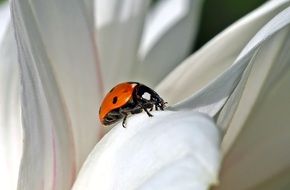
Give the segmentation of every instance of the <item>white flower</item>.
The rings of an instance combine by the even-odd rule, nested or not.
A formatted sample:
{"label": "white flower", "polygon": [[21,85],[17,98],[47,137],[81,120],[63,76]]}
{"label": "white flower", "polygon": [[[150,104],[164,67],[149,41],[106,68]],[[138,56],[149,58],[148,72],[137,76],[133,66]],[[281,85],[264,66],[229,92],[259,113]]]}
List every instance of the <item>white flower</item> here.
{"label": "white flower", "polygon": [[[194,38],[196,19],[192,14],[199,14],[200,1],[163,0],[153,9],[145,21],[145,17],[150,1],[123,0],[97,1],[94,13],[92,1],[65,0],[61,1],[11,0],[13,27],[9,27],[4,37],[0,36],[0,75],[1,79],[0,92],[0,165],[1,189],[71,189],[127,189],[207,189],[213,184],[217,185],[213,188],[218,190],[233,189],[237,190],[252,189],[276,189],[287,188],[287,179],[290,156],[286,150],[289,143],[289,95],[290,67],[289,46],[290,0],[271,1],[231,26],[178,66],[177,65],[186,55],[190,46],[189,38]],[[98,143],[100,136],[104,133],[97,123],[97,115],[98,105],[105,91],[121,80],[139,80],[156,88],[163,98],[170,103],[172,111],[153,112],[155,117],[149,119],[144,113],[128,118],[128,126],[125,130],[119,123]],[[220,178],[217,177],[220,165],[220,156],[222,156]],[[141,31],[145,22],[144,35]]]}
{"label": "white flower", "polygon": [[128,121],[126,130],[120,124],[116,126],[98,143],[85,163],[74,186],[73,190],[86,189],[149,189],[208,189],[209,185],[217,182],[217,173],[219,166],[219,147],[220,141],[218,132],[213,122],[203,115],[190,111],[185,111],[175,112],[166,111],[162,112],[154,112],[154,117],[150,118],[144,113],[132,118]]}

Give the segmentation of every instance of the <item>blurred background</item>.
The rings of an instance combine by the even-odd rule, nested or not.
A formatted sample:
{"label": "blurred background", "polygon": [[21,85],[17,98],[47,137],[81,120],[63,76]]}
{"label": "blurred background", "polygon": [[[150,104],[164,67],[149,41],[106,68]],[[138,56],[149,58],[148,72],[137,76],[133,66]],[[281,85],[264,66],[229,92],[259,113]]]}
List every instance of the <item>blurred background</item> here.
{"label": "blurred background", "polygon": [[[262,4],[266,2],[266,0],[204,0],[204,3],[201,18],[200,27],[194,48],[193,46],[193,51],[200,48],[204,44],[229,25],[248,13]],[[153,5],[159,0],[152,0]],[[0,4],[6,1],[8,0],[0,0]]]}

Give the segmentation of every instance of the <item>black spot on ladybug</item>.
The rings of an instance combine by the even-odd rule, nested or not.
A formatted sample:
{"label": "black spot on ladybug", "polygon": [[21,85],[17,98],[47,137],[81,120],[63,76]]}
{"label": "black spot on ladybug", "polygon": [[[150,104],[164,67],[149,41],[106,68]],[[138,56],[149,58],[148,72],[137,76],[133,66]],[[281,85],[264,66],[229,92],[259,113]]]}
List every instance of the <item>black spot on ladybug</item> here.
{"label": "black spot on ladybug", "polygon": [[115,88],[116,87],[112,88],[109,92],[112,92]]}
{"label": "black spot on ladybug", "polygon": [[117,103],[118,98],[115,96],[113,99],[113,104]]}

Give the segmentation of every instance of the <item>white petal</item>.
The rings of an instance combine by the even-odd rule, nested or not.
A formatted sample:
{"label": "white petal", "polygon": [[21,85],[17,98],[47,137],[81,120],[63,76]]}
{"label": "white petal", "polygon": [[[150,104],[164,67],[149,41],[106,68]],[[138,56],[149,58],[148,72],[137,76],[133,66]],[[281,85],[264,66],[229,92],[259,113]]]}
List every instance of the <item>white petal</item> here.
{"label": "white petal", "polygon": [[19,189],[59,189],[64,190],[69,189],[72,184],[80,166],[97,140],[100,133],[96,123],[97,102],[99,102],[101,92],[98,66],[94,44],[93,33],[87,25],[83,2],[76,0],[51,1],[25,0],[13,0],[12,5],[12,11],[19,57],[22,88],[21,98],[22,114],[22,120],[24,131],[24,151],[19,179]]}
{"label": "white petal", "polygon": [[[156,90],[172,105],[190,96],[203,88],[215,79],[229,68],[241,51],[258,30],[279,12],[290,5],[290,0],[273,0],[275,1],[270,1],[260,8],[243,18],[216,37],[197,52],[190,57],[162,81]],[[208,104],[210,99],[220,96],[217,92],[211,90],[204,96],[203,100],[199,99],[198,102],[204,104]],[[221,105],[224,100],[220,99],[214,100],[212,103],[221,100]],[[221,82],[221,90],[226,87]]]}
{"label": "white petal", "polygon": [[[219,190],[228,190],[233,189],[237,190],[256,189],[290,189],[289,180],[290,152],[288,151],[290,142],[289,114],[290,110],[290,104],[289,100],[290,94],[289,86],[290,80],[290,57],[289,53],[290,43],[290,8],[288,8],[278,15],[260,31],[254,39],[250,42],[241,55],[241,59],[245,58],[250,56],[250,66],[247,71],[243,76],[240,84],[225,107],[221,114],[222,119],[219,118],[219,122],[229,127],[226,132],[222,145],[223,151],[225,157],[221,174],[221,182]],[[255,47],[255,43],[268,33],[279,27],[283,23],[288,23],[287,27],[265,40],[259,47]],[[250,54],[251,50],[255,50],[255,54]]]}
{"label": "white petal", "polygon": [[17,62],[17,53],[16,44],[12,27],[9,27],[0,45],[0,180],[0,185],[1,189],[14,190],[17,186],[18,175],[22,153],[22,145],[23,141],[22,132],[22,127],[20,111],[20,83],[19,70]]}
{"label": "white petal", "polygon": [[[243,50],[237,59],[236,64],[245,65],[247,66],[243,74],[239,80],[237,85],[220,115],[218,121],[220,126],[228,126],[233,114],[235,113],[238,105],[238,101],[240,101],[241,97],[246,91],[247,84],[252,85],[249,80],[252,71],[256,67],[263,63],[264,68],[258,68],[261,69],[257,71],[256,77],[260,80],[255,79],[254,84],[257,86],[251,90],[253,100],[248,102],[247,106],[251,107],[255,101],[254,100],[260,92],[261,87],[258,88],[259,82],[264,85],[268,72],[271,72],[271,68],[273,64],[278,64],[281,68],[283,65],[282,63],[278,63],[281,59],[284,61],[283,59],[288,60],[287,55],[283,55],[282,52],[286,50],[287,52],[287,45],[285,45],[290,35],[284,33],[283,31],[290,27],[290,8],[287,8],[275,17],[261,29],[247,45]],[[262,58],[266,60],[260,60],[259,58],[261,54],[265,54]],[[265,50],[264,46],[267,46],[268,44],[269,48]],[[242,126],[244,122],[240,122],[240,126]],[[243,114],[245,119],[248,116]],[[250,108],[247,113],[250,114]],[[271,39],[275,37],[275,41]],[[230,136],[234,139],[234,135]],[[286,56],[285,58],[282,56]],[[260,74],[264,72],[264,74]]]}
{"label": "white petal", "polygon": [[2,42],[2,40],[8,27],[8,23],[10,22],[10,10],[8,0],[7,2],[1,3],[0,4],[0,45]]}
{"label": "white petal", "polygon": [[95,30],[95,25],[94,27],[95,22],[94,17],[94,9],[95,1],[93,0],[83,0],[84,2],[84,7],[85,9],[84,14],[88,15],[86,17],[88,23],[87,24],[88,27],[90,27],[90,30],[93,31]]}
{"label": "white petal", "polygon": [[160,0],[148,16],[146,23],[144,32],[141,43],[141,46],[139,50],[139,58],[142,64],[138,64],[137,71],[135,71],[135,78],[139,81],[144,81],[151,86],[155,86],[157,84],[190,53],[199,23],[199,18],[202,4],[202,0]]}
{"label": "white petal", "polygon": [[85,190],[96,189],[104,190],[117,189],[126,189],[126,190],[139,189],[206,189],[211,185],[217,182],[217,174],[219,166],[219,133],[214,123],[208,117],[192,111],[183,111],[177,112],[166,111],[162,112],[153,112],[154,117],[148,117],[145,113],[136,115],[129,118],[127,124],[127,128],[123,128],[119,122],[100,142],[95,148],[88,158],[79,174],[73,189],[77,190],[87,189]]}
{"label": "white petal", "polygon": [[149,0],[110,0],[102,1],[104,0],[98,0],[96,3],[96,12],[97,40],[98,40],[97,44],[99,52],[106,92],[108,90],[117,83],[121,81],[128,81],[134,70],[131,68],[137,63],[137,53],[143,27],[146,12],[149,5]]}

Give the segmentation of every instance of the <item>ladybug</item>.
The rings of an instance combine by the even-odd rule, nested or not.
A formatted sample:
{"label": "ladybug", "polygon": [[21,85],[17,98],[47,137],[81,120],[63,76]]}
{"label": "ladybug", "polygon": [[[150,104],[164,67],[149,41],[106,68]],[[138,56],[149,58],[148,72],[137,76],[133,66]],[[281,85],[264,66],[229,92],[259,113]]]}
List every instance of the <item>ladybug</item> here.
{"label": "ladybug", "polygon": [[127,120],[128,115],[140,113],[144,110],[150,118],[153,116],[149,111],[153,111],[154,106],[156,110],[161,109],[159,110],[164,110],[166,102],[152,89],[140,83],[136,82],[125,82],[117,85],[110,90],[108,94],[104,98],[99,110],[99,118],[101,123],[106,126],[113,124],[117,122],[122,119],[123,119],[122,125],[125,129],[126,118]]}

